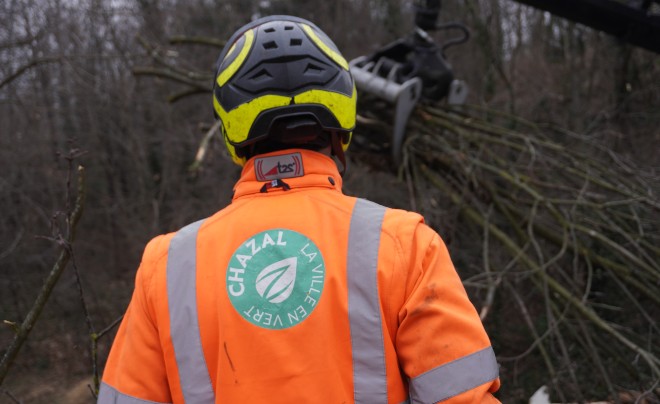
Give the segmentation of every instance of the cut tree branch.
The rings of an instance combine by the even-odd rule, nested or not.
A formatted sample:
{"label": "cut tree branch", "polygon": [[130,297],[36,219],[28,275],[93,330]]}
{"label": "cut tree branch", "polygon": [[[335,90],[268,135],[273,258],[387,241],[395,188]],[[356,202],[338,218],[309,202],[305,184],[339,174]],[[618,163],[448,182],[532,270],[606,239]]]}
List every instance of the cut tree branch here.
{"label": "cut tree branch", "polygon": [[61,61],[61,57],[46,57],[33,60],[22,66],[1,81],[0,82],[0,89],[18,78],[27,71],[32,68],[43,64],[52,63]]}
{"label": "cut tree branch", "polygon": [[177,82],[185,84],[202,91],[210,91],[210,81],[207,86],[202,84],[196,80],[174,72],[168,69],[164,69],[149,67],[136,67],[132,70],[134,75],[143,75],[154,76],[163,78],[171,80]]}
{"label": "cut tree branch", "polygon": [[85,185],[85,171],[83,166],[78,166],[78,180],[77,197],[72,211],[68,213],[67,221],[69,223],[67,235],[59,240],[61,243],[61,250],[58,258],[45,281],[37,298],[22,324],[15,329],[16,334],[11,344],[5,353],[0,364],[0,384],[1,386],[22,346],[27,339],[37,321],[62,273],[66,267],[72,255],[72,244],[75,238],[75,230],[83,211],[86,190]]}
{"label": "cut tree branch", "polygon": [[170,37],[169,43],[173,45],[184,44],[195,44],[212,46],[220,48],[224,47],[227,41],[212,38],[208,37],[188,36],[180,35]]}

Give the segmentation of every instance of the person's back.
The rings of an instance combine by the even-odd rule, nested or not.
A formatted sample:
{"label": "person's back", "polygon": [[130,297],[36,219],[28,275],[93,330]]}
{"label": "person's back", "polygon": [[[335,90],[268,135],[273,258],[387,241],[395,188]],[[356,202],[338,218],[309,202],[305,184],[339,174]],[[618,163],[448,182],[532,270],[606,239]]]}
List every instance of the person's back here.
{"label": "person's back", "polygon": [[[344,166],[343,151],[348,145],[355,115],[355,90],[342,57],[331,42],[312,23],[291,17],[279,16],[257,21],[240,30],[220,57],[214,100],[230,153],[244,167],[231,204],[214,215],[168,235],[157,237],[147,246],[136,280],[136,290],[106,365],[99,402],[163,402],[188,403],[299,402],[322,403],[483,402],[496,401],[490,393],[499,387],[497,364],[485,331],[463,288],[440,237],[426,225],[418,214],[386,208],[368,201],[341,194],[342,178],[331,155],[337,156]],[[224,92],[252,59],[279,42],[266,36],[284,30],[290,46],[315,45],[325,59],[315,55],[316,67],[328,70],[333,62],[340,73],[326,76],[320,86],[334,86],[333,92],[348,88],[344,104],[332,93],[328,102],[304,80],[293,96],[305,99],[298,109],[280,101],[256,114],[257,118],[279,110],[265,126],[268,136],[251,133],[235,139],[232,132],[245,118],[245,110],[234,119],[226,98],[245,97],[245,82]],[[253,88],[258,96],[233,106],[234,111],[244,105],[273,102]],[[324,103],[333,116],[344,115],[331,122],[315,107]],[[256,78],[264,72],[249,67],[246,71]],[[265,69],[266,76],[278,75]],[[334,113],[338,103],[343,111]]]}

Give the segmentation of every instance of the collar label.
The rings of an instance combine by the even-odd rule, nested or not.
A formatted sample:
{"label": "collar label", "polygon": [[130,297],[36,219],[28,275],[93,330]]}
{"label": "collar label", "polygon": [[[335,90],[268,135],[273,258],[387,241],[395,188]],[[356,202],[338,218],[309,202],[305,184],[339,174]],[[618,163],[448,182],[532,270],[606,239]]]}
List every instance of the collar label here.
{"label": "collar label", "polygon": [[283,155],[255,158],[255,165],[256,179],[259,181],[270,181],[278,179],[300,177],[304,175],[304,169],[302,163],[302,158],[301,153],[292,153]]}

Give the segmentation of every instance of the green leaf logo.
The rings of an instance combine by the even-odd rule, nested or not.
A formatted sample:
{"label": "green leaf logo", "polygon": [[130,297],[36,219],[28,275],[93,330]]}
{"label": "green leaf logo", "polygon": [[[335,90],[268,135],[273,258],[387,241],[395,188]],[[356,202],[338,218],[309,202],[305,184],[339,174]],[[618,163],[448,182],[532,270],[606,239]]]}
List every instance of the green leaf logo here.
{"label": "green leaf logo", "polygon": [[278,330],[295,326],[309,318],[320,303],[326,277],[325,264],[321,251],[311,239],[305,235],[292,230],[281,228],[274,228],[254,234],[238,245],[226,268],[225,286],[227,295],[236,312],[246,320],[256,326],[267,329]]}
{"label": "green leaf logo", "polygon": [[292,257],[274,263],[269,265],[260,272],[256,279],[256,289],[260,296],[266,299],[271,303],[281,303],[290,297],[293,291],[296,277],[297,263],[297,257]]}

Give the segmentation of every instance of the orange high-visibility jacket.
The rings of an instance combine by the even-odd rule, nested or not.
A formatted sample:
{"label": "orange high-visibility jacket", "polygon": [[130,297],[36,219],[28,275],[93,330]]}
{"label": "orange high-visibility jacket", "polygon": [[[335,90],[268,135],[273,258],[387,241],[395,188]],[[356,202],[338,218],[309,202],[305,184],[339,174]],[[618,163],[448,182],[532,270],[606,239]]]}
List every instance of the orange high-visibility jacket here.
{"label": "orange high-visibility jacket", "polygon": [[147,245],[137,276],[134,294],[119,329],[106,364],[98,403],[404,403],[466,403],[499,402],[490,394],[499,388],[498,366],[486,332],[455,270],[443,241],[417,214],[389,208],[342,194],[341,179],[334,161],[321,153],[303,150],[290,150],[254,157],[245,165],[231,204],[211,217],[188,226],[175,233],[157,237]]}

